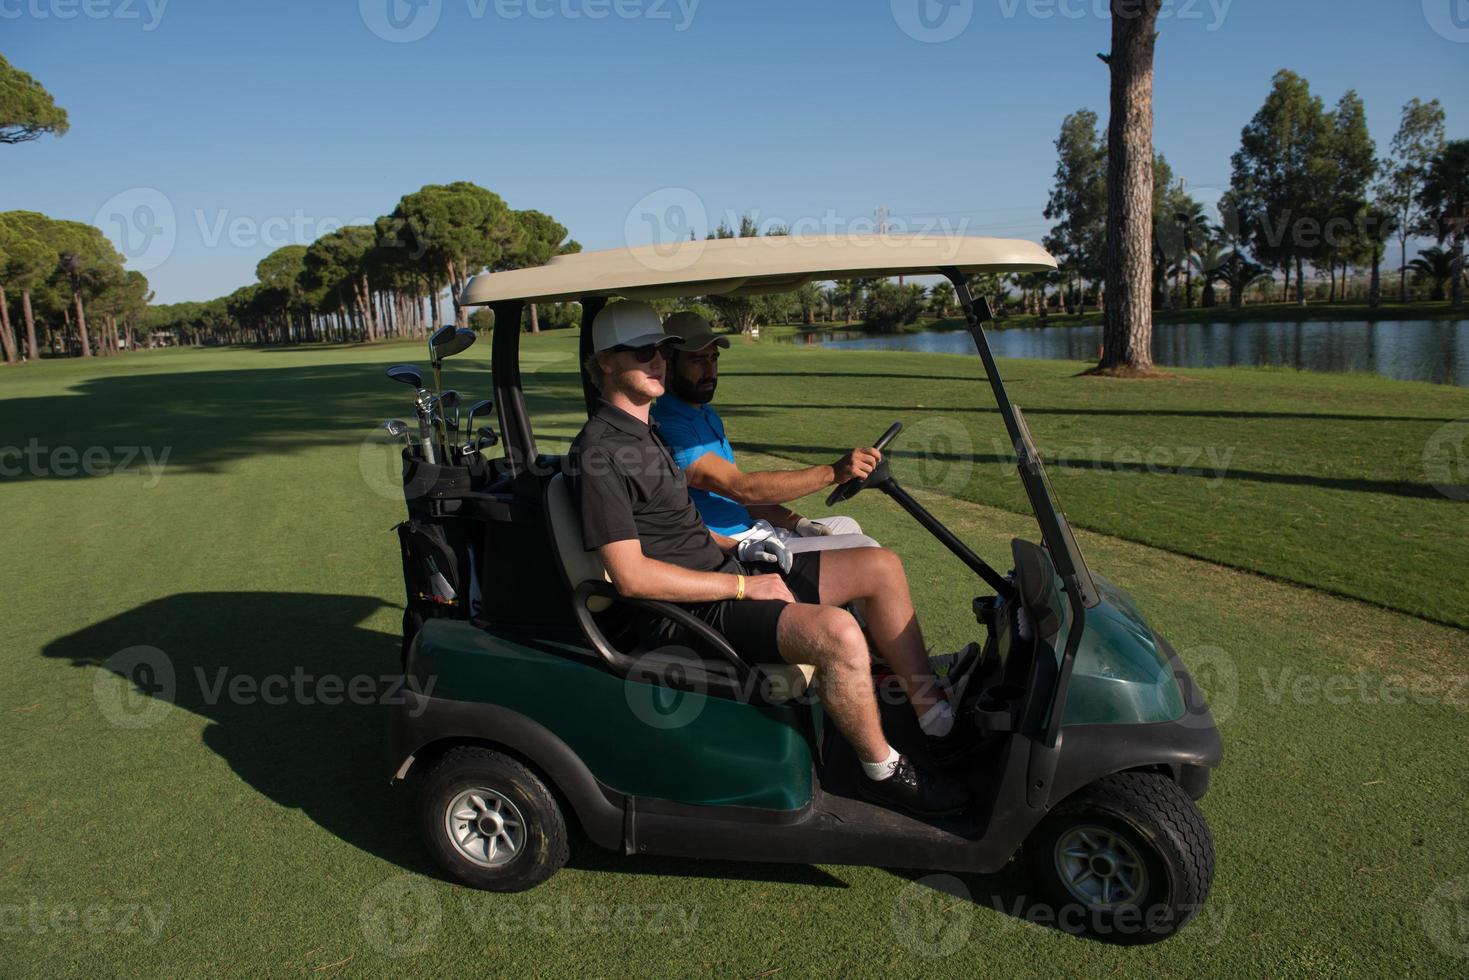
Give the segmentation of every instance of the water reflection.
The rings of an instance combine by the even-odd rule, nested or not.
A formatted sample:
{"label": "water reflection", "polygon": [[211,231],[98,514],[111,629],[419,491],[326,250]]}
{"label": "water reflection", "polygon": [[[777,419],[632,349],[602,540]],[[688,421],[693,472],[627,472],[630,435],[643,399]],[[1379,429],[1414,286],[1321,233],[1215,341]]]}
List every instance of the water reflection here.
{"label": "water reflection", "polygon": [[[1365,371],[1396,379],[1469,386],[1469,320],[1452,321],[1314,322],[1277,322],[1156,325],[1153,338],[1153,356],[1158,365],[1179,367],[1284,366],[1323,372]],[[990,344],[998,357],[1091,360],[1099,356],[1101,326],[1057,326],[989,331]],[[836,329],[779,338],[779,342],[840,349],[918,351],[936,353],[974,353],[968,334],[962,330],[883,336]]]}

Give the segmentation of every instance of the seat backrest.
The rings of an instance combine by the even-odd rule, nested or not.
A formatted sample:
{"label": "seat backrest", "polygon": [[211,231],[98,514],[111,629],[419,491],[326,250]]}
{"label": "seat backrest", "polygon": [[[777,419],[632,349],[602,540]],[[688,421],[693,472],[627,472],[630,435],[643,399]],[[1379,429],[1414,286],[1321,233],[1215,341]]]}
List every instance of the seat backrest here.
{"label": "seat backrest", "polygon": [[[545,502],[547,519],[560,562],[573,592],[585,581],[606,581],[606,572],[599,555],[585,550],[580,515],[565,475],[557,472],[547,483]],[[588,601],[588,609],[599,613],[610,605],[609,599],[594,597]]]}

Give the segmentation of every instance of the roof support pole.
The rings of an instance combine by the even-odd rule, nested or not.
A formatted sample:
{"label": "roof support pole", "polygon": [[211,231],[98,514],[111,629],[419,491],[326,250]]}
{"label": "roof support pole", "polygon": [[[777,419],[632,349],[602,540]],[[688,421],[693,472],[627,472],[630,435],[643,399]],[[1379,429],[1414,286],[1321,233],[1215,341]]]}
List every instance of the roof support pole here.
{"label": "roof support pole", "polygon": [[607,305],[607,298],[603,296],[585,296],[581,298],[582,314],[578,366],[581,377],[587,414],[589,418],[595,413],[601,396],[600,392],[592,383],[586,371],[585,365],[593,350],[592,328],[596,315]]}
{"label": "roof support pole", "polygon": [[535,463],[537,449],[523,398],[519,359],[520,327],[524,303],[512,300],[489,304],[494,316],[491,363],[496,406],[506,450],[506,460],[512,476],[517,476]]}

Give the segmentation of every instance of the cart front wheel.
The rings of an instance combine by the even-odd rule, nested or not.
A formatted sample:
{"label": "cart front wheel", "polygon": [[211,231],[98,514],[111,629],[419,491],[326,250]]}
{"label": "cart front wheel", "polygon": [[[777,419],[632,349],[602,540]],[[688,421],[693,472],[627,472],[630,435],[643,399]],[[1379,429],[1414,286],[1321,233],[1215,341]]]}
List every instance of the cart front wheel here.
{"label": "cart front wheel", "polygon": [[1184,927],[1201,908],[1208,895],[1214,871],[1213,840],[1202,813],[1184,790],[1164,775],[1134,772],[1109,775],[1071,796],[1040,823],[1024,847],[1033,882],[1051,904],[1055,923],[1065,931],[1089,933],[1100,939],[1121,944],[1152,943],[1170,937]]}
{"label": "cart front wheel", "polygon": [[541,883],[562,867],[570,854],[565,820],[556,801],[541,779],[515,759],[484,747],[464,747],[450,750],[426,776],[419,795],[419,814],[422,837],[435,860],[452,879],[477,888],[504,892],[523,891]]}

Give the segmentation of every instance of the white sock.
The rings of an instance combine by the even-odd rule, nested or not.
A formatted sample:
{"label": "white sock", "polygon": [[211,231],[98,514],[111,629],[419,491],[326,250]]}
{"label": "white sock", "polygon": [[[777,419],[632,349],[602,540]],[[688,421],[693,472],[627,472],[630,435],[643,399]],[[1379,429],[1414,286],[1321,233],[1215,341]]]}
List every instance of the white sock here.
{"label": "white sock", "polygon": [[887,749],[887,757],[880,762],[870,762],[862,761],[861,765],[867,777],[876,781],[884,780],[891,777],[900,758],[900,754],[889,745]]}
{"label": "white sock", "polygon": [[946,700],[940,700],[933,705],[920,717],[919,722],[921,729],[929,736],[940,738],[945,737],[952,731],[955,719],[950,703]]}

